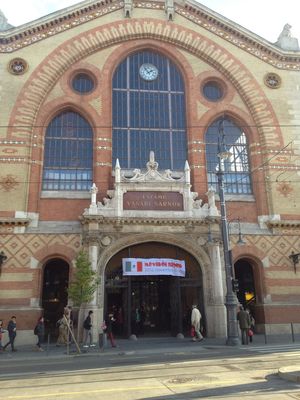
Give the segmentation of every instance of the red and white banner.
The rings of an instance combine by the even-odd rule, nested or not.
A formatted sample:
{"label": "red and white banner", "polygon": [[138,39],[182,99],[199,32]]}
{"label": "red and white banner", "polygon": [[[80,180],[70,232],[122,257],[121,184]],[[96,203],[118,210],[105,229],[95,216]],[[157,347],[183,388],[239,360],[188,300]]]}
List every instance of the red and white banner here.
{"label": "red and white banner", "polygon": [[137,276],[142,275],[168,275],[181,277],[185,277],[185,260],[166,259],[158,258],[160,259],[153,258],[149,259],[137,258],[123,258],[122,261],[123,271],[123,275],[133,275]]}

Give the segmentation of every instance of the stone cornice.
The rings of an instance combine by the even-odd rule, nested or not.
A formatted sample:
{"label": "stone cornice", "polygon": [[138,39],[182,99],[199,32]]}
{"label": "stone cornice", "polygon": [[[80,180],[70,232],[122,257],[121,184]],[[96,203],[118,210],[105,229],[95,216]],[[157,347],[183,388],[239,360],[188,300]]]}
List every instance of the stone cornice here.
{"label": "stone cornice", "polygon": [[29,218],[6,218],[0,217],[0,226],[27,226],[31,221],[31,219]]}
{"label": "stone cornice", "polygon": [[[283,51],[272,44],[222,16],[203,6],[199,5],[192,1],[188,1],[184,5],[179,1],[175,5],[175,12],[183,17],[256,57],[278,69],[282,69],[300,71],[300,52],[287,51]],[[125,3],[118,1],[107,0],[103,2],[95,2],[80,6],[82,7],[75,6],[40,19],[36,21],[0,34],[0,52],[5,53],[11,53],[17,50],[85,23],[122,8]],[[134,8],[155,9],[164,10],[164,2],[160,1],[150,2],[138,2],[134,3]]]}
{"label": "stone cornice", "polygon": [[165,218],[144,218],[124,217],[120,218],[116,217],[107,217],[92,215],[93,216],[87,215],[79,218],[83,225],[86,225],[90,223],[97,223],[100,225],[110,225],[115,227],[119,227],[127,225],[135,225],[133,226],[142,225],[146,225],[165,226],[169,225],[176,226],[194,226],[207,225],[213,223],[218,223],[219,219],[218,217],[211,217],[203,219],[197,219],[193,218],[187,219]]}
{"label": "stone cornice", "polygon": [[275,220],[273,221],[267,221],[266,224],[268,227],[273,228],[286,228],[299,229],[300,227],[300,220]]}

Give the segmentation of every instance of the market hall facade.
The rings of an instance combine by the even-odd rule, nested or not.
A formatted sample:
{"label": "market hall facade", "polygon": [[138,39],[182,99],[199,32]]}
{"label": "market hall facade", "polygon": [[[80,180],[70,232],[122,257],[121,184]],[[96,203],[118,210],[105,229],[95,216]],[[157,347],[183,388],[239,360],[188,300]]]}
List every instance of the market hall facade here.
{"label": "market hall facade", "polygon": [[[258,332],[287,332],[292,323],[296,333],[300,323],[300,282],[296,259],[289,256],[300,252],[299,181],[299,90],[300,56],[298,41],[289,34],[282,33],[274,45],[209,9],[193,1],[133,3],[87,1],[16,28],[9,27],[2,17],[0,39],[1,62],[0,195],[1,250],[7,258],[1,265],[0,286],[0,316],[7,321],[11,315],[18,315],[19,342],[32,342],[32,327],[42,312],[51,328],[69,303],[67,288],[74,275],[75,259],[81,249],[86,250],[99,279],[99,285],[92,302],[85,307],[94,310],[96,334],[107,309],[122,309],[123,316],[121,334],[126,337],[137,330],[134,322],[136,309],[145,309],[145,334],[188,334],[190,307],[197,302],[203,316],[203,328],[207,337],[226,337],[226,283],[223,256],[217,176],[219,166],[218,145],[222,132],[231,155],[224,165],[225,193],[234,276],[239,282],[238,301],[252,310]],[[124,276],[122,266],[123,259],[143,259],[180,260],[185,262],[185,277],[166,275]],[[235,245],[242,236],[245,244],[241,246]]]}

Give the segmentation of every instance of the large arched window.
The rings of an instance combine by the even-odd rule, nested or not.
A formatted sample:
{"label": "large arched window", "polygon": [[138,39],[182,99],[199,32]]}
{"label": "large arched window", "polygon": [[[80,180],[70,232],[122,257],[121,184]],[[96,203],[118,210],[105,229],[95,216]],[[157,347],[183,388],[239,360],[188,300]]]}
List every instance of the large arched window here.
{"label": "large arched window", "polygon": [[[247,142],[246,136],[243,130],[227,117],[223,119],[223,129],[225,142],[227,149],[232,155],[224,162],[224,182],[225,192],[229,194],[251,194],[252,192]],[[206,149],[207,171],[208,186],[211,186],[217,190],[217,178],[216,173],[219,168],[218,145],[218,141],[220,138],[220,125],[221,119],[217,119],[212,125],[210,125],[206,133]]]}
{"label": "large arched window", "polygon": [[160,168],[182,170],[187,156],[185,99],[184,84],[181,74],[173,62],[166,57],[151,51],[144,51],[129,55],[118,67],[113,78],[113,164],[118,157],[122,168],[144,168],[149,158],[150,150],[154,151],[156,160],[159,164]]}
{"label": "large arched window", "polygon": [[91,187],[92,181],[92,171],[93,159],[92,154],[93,134],[92,129],[88,122],[81,116],[77,113],[72,111],[65,111],[53,118],[47,128],[45,142],[43,180],[43,190],[56,191],[62,190],[73,191],[87,190]]}

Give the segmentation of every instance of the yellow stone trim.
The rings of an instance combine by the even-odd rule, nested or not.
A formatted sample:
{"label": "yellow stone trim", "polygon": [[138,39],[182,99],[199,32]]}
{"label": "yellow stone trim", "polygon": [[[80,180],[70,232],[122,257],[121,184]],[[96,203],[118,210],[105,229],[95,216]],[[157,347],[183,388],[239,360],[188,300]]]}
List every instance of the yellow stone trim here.
{"label": "yellow stone trim", "polygon": [[32,295],[32,290],[30,289],[22,289],[18,290],[10,289],[1,289],[0,294],[0,299],[13,299],[30,298]]}
{"label": "yellow stone trim", "polygon": [[4,282],[31,282],[33,279],[33,274],[31,273],[6,273],[3,271],[1,275],[1,281]]}

